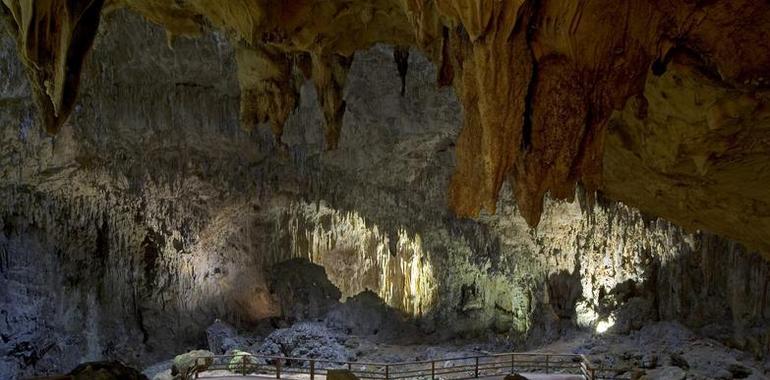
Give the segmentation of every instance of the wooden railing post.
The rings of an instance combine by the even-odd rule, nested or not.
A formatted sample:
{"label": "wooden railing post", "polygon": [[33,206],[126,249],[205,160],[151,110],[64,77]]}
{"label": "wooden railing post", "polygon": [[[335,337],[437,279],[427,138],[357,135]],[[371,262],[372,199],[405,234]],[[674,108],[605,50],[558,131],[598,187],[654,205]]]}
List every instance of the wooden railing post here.
{"label": "wooden railing post", "polygon": [[352,373],[352,365],[349,361],[347,364],[348,371],[351,371]]}
{"label": "wooden railing post", "polygon": [[241,362],[242,371],[241,371],[243,376],[246,376],[246,359],[247,359],[246,355],[242,355],[242,364]]}
{"label": "wooden railing post", "polygon": [[276,359],[276,378],[279,379],[281,378],[281,361],[280,359]]}
{"label": "wooden railing post", "polygon": [[386,380],[389,379],[389,365],[386,365],[385,368],[385,378]]}
{"label": "wooden railing post", "polygon": [[549,372],[549,363],[550,355],[546,355],[545,358],[545,367],[546,365],[545,371],[547,375]]}
{"label": "wooden railing post", "polygon": [[475,358],[475,378],[478,378],[479,376],[479,358],[477,355]]}
{"label": "wooden railing post", "polygon": [[511,354],[511,373],[514,374],[515,372],[515,354]]}
{"label": "wooden railing post", "polygon": [[431,379],[434,380],[435,380],[435,361],[431,361]]}
{"label": "wooden railing post", "polygon": [[311,359],[310,362],[310,380],[314,380],[315,370],[315,361]]}

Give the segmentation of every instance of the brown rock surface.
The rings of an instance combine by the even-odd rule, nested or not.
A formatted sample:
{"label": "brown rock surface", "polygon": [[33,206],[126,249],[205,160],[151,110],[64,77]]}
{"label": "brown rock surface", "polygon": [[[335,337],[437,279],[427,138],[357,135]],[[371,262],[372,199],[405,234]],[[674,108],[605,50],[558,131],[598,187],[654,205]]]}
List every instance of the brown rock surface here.
{"label": "brown rock surface", "polygon": [[[465,126],[457,142],[457,165],[450,187],[449,205],[458,215],[475,217],[482,208],[494,213],[502,184],[510,176],[521,212],[531,226],[539,222],[545,193],[560,199],[572,198],[579,183],[592,195],[596,189],[693,228],[706,228],[735,238],[768,252],[768,213],[767,166],[766,89],[770,71],[770,4],[749,0],[723,1],[609,1],[377,0],[373,1],[327,0],[280,1],[276,0],[201,1],[109,0],[102,11],[102,0],[52,1],[3,0],[2,11],[16,35],[47,129],[55,133],[71,112],[78,86],[81,63],[95,35],[100,15],[125,6],[166,28],[168,35],[196,35],[211,29],[223,30],[238,46],[237,57],[241,95],[241,123],[246,129],[268,120],[279,140],[289,113],[298,105],[300,76],[312,76],[324,112],[327,149],[338,147],[345,105],[343,90],[353,53],[379,42],[420,48],[439,66],[438,83],[454,85],[465,111]],[[677,72],[693,72],[683,78],[664,73],[673,64]],[[614,112],[624,115],[615,119],[607,144],[607,128]],[[668,86],[674,92],[657,91],[658,86]],[[651,134],[652,141],[633,140]]]}

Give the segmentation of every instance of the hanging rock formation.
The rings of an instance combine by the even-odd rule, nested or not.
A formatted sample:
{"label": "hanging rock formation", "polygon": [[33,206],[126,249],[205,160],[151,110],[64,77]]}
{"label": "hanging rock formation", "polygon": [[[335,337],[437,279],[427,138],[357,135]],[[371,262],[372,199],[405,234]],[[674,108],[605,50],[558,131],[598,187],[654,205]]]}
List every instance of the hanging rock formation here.
{"label": "hanging rock formation", "polygon": [[[450,187],[449,205],[460,216],[476,217],[481,209],[494,213],[502,184],[510,177],[523,216],[532,225],[539,223],[545,193],[564,200],[572,197],[579,183],[591,199],[597,190],[693,228],[707,228],[770,252],[770,243],[763,231],[770,231],[770,192],[738,185],[736,190],[713,186],[708,199],[695,200],[670,192],[640,192],[630,186],[612,186],[625,174],[604,167],[617,150],[606,149],[609,120],[630,103],[640,124],[649,125],[669,104],[650,101],[651,84],[673,64],[702,73],[687,89],[708,84],[732,92],[720,106],[698,101],[676,112],[708,111],[711,130],[749,118],[752,123],[734,131],[760,140],[737,140],[726,131],[714,132],[718,150],[699,145],[678,153],[695,162],[694,171],[682,173],[669,167],[654,167],[656,158],[634,150],[651,182],[672,181],[687,191],[698,192],[702,184],[717,181],[705,166],[730,167],[727,175],[738,184],[752,184],[755,176],[766,176],[767,167],[753,173],[750,165],[733,165],[719,151],[750,154],[767,160],[767,149],[751,142],[766,141],[767,88],[770,69],[770,4],[751,0],[721,1],[677,1],[435,0],[314,0],[292,1],[266,0],[211,1],[108,0],[102,12],[102,0],[53,1],[4,0],[2,10],[14,30],[47,130],[55,132],[71,112],[78,86],[79,68],[95,34],[100,13],[126,7],[165,27],[169,36],[196,35],[211,29],[221,29],[240,46],[237,55],[241,93],[241,124],[246,128],[268,121],[279,141],[289,113],[298,105],[298,76],[312,76],[324,111],[327,149],[337,148],[345,106],[344,93],[345,78],[353,53],[379,42],[421,48],[439,68],[438,83],[454,85],[465,111],[465,126],[457,142],[457,165]],[[662,155],[690,142],[676,132],[657,149]],[[716,203],[731,199],[719,212],[699,213],[700,201]],[[674,212],[660,209],[659,204],[680,203]],[[740,220],[724,223],[727,215],[741,214]]]}
{"label": "hanging rock formation", "polygon": [[15,34],[21,59],[27,69],[27,74],[32,85],[36,103],[48,133],[55,133],[67,119],[75,103],[79,85],[81,68],[84,59],[94,40],[98,27],[104,0],[66,1],[44,0],[4,0],[0,6],[0,15],[4,20],[8,30]]}

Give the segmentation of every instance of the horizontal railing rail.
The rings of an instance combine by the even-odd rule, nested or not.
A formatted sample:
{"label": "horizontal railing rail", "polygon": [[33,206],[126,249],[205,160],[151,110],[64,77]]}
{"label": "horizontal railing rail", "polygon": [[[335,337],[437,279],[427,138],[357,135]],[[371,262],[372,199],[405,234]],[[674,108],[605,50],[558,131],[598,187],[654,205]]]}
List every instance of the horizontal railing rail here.
{"label": "horizontal railing rail", "polygon": [[395,380],[421,378],[434,380],[438,378],[455,380],[468,379],[521,372],[556,373],[577,375],[589,380],[598,379],[598,371],[585,356],[576,354],[526,353],[500,353],[494,354],[459,357],[441,359],[384,363],[380,362],[357,362],[278,356],[242,354],[230,355],[219,355],[197,358],[185,377],[198,378],[200,373],[207,371],[224,370],[243,375],[252,374],[268,375],[280,380],[284,374],[304,374],[315,380],[315,376],[326,376],[329,369],[346,369],[361,379],[378,380]]}

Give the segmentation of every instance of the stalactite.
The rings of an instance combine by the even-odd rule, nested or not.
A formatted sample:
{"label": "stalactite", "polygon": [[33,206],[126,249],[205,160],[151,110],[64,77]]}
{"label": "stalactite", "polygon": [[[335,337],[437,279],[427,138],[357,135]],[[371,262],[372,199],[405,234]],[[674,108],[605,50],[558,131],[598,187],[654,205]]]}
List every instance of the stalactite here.
{"label": "stalactite", "polygon": [[409,53],[409,46],[396,46],[393,52],[394,58],[401,81],[401,96],[405,96],[406,82],[406,78],[408,69]]}
{"label": "stalactite", "polygon": [[35,101],[39,109],[42,123],[49,133],[56,133],[70,115],[75,104],[80,80],[80,74],[84,59],[96,36],[104,0],[58,1],[8,0],[0,4],[0,15],[5,20],[9,30],[15,32],[21,60],[26,67],[32,86]]}
{"label": "stalactite", "polygon": [[238,67],[238,78],[241,89],[240,116],[241,126],[249,131],[261,123],[269,122],[277,142],[281,143],[284,125],[290,114],[297,106],[299,99],[297,87],[292,74],[293,65],[291,60],[281,52],[269,47],[259,47],[239,46],[236,52],[236,56]]}
{"label": "stalactite", "polygon": [[[350,297],[368,289],[379,295],[388,305],[415,316],[420,316],[430,311],[435,301],[436,284],[428,252],[423,251],[423,245],[419,236],[411,236],[403,229],[398,230],[397,236],[390,236],[375,225],[369,227],[361,216],[353,212],[340,212],[323,206],[317,213],[314,205],[293,202],[281,219],[291,243],[290,257],[274,257],[275,263],[293,258],[305,258],[325,267],[330,280],[339,287],[344,297]],[[391,250],[390,241],[395,241],[395,251]]]}
{"label": "stalactite", "polygon": [[324,116],[326,121],[324,133],[327,150],[333,150],[337,148],[339,141],[346,104],[343,98],[344,93],[344,88],[348,72],[352,63],[353,57],[347,57],[336,54],[312,54],[312,76]]}
{"label": "stalactite", "polygon": [[[707,227],[767,248],[759,229],[736,229],[712,215],[676,215],[659,210],[657,195],[637,194],[636,188],[615,187],[613,180],[624,175],[604,164],[617,150],[604,151],[612,117],[629,103],[636,104],[634,116],[652,120],[666,108],[646,100],[645,91],[653,76],[666,77],[677,64],[704,74],[691,88],[712,83],[724,90],[733,90],[738,107],[727,104],[707,110],[702,102],[683,108],[709,112],[709,127],[718,128],[736,119],[755,118],[763,112],[768,85],[770,5],[750,0],[725,2],[649,1],[544,2],[540,1],[449,0],[435,1],[405,0],[278,2],[240,1],[225,6],[216,2],[171,2],[163,0],[114,0],[103,12],[111,12],[124,6],[165,27],[170,35],[198,35],[209,29],[223,30],[238,47],[236,53],[241,91],[241,124],[247,129],[268,121],[280,145],[284,124],[298,103],[298,87],[304,78],[313,78],[325,116],[327,149],[337,148],[345,106],[344,87],[352,55],[377,43],[392,43],[404,94],[409,49],[413,47],[425,52],[438,68],[439,85],[453,85],[465,110],[465,126],[457,142],[457,167],[449,188],[449,205],[459,216],[476,217],[480,211],[495,212],[503,182],[511,177],[520,209],[530,225],[538,222],[545,194],[570,200],[578,183],[591,194],[604,190],[616,200],[636,199],[636,205],[695,227]],[[1,8],[4,18],[17,35],[21,56],[30,72],[34,91],[49,131],[56,131],[73,108],[82,62],[93,40],[102,11],[102,0],[54,1],[6,0]],[[740,190],[715,188],[720,197],[736,191],[760,205],[734,204],[720,214],[751,214],[753,223],[768,225],[760,210],[768,207],[770,198]],[[717,147],[705,145],[684,153],[707,181],[718,181],[721,174],[707,171],[710,161],[720,161]],[[732,182],[752,182],[745,168],[753,163],[725,159],[727,176],[741,177]],[[669,165],[656,179],[666,188],[687,177]],[[663,140],[660,151],[684,142]],[[765,127],[752,138],[767,139]],[[672,205],[679,201],[664,191],[663,195]],[[741,142],[741,149],[752,151],[750,142]]]}

